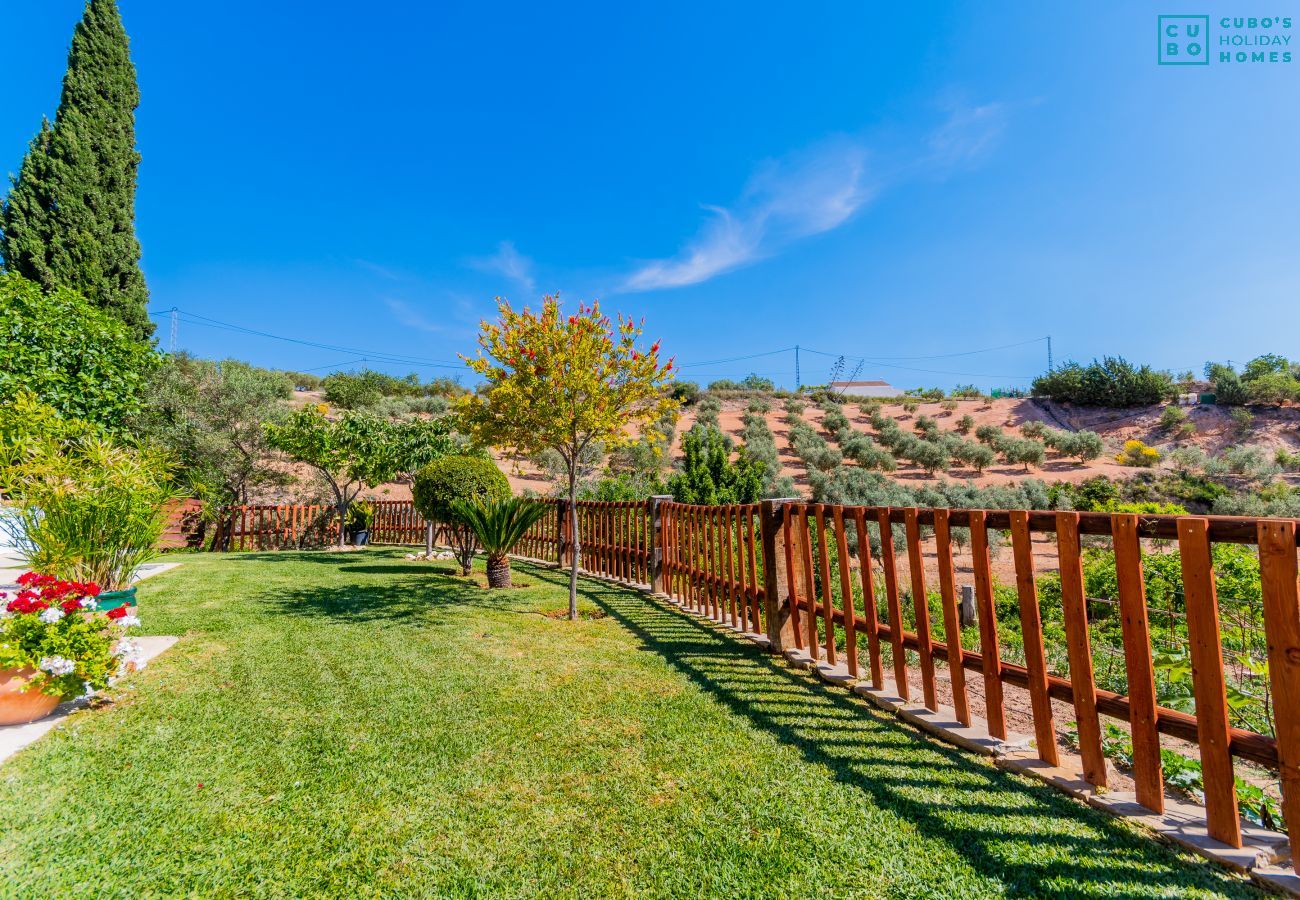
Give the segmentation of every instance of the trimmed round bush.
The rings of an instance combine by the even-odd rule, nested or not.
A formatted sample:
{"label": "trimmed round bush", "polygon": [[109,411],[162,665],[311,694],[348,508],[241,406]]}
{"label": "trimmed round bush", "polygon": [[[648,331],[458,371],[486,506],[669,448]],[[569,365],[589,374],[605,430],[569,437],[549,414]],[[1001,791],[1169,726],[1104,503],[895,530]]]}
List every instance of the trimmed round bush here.
{"label": "trimmed round bush", "polygon": [[434,460],[417,472],[413,480],[412,491],[414,506],[427,519],[442,522],[457,521],[452,509],[453,501],[488,501],[509,499],[511,492],[507,478],[490,458],[481,456],[451,455]]}

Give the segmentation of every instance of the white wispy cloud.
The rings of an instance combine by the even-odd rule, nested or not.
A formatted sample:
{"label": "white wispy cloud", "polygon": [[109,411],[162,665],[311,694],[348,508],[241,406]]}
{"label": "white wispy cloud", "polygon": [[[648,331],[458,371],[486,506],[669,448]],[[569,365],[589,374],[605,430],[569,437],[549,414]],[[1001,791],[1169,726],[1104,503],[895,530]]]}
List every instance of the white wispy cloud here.
{"label": "white wispy cloud", "polygon": [[767,161],[753,173],[739,199],[730,207],[704,206],[710,217],[674,257],[646,262],[625,278],[622,290],[640,291],[696,284],[771,255],[794,241],[839,227],[871,198],[873,191],[865,182],[866,147],[849,139],[837,139],[780,159]]}
{"label": "white wispy cloud", "polygon": [[[880,192],[912,177],[941,177],[956,169],[980,164],[994,151],[1003,136],[1009,111],[1003,103],[972,105],[949,101],[944,107],[946,117],[939,126],[888,153],[871,150],[872,170],[867,172],[868,148],[866,140],[844,137],[828,140],[806,150],[764,163],[755,170],[737,201],[728,207],[706,206],[707,219],[674,256],[643,262],[622,280],[622,291],[641,291],[694,285],[773,255],[798,240],[833,230],[845,224]],[[886,156],[894,160],[889,165],[879,161]]]}
{"label": "white wispy cloud", "polygon": [[1005,104],[994,102],[979,106],[949,105],[947,120],[931,134],[928,143],[930,153],[927,165],[948,169],[964,165],[973,165],[984,161],[1001,140],[1006,125],[1007,111]]}
{"label": "white wispy cloud", "polygon": [[434,333],[441,333],[446,330],[443,326],[427,317],[417,309],[406,302],[395,298],[385,297],[383,301],[398,322],[408,327]]}
{"label": "white wispy cloud", "polygon": [[534,273],[534,262],[528,257],[519,253],[512,241],[503,241],[498,244],[497,252],[491,256],[471,260],[471,265],[481,271],[497,273],[505,276],[529,291],[533,291],[536,285]]}

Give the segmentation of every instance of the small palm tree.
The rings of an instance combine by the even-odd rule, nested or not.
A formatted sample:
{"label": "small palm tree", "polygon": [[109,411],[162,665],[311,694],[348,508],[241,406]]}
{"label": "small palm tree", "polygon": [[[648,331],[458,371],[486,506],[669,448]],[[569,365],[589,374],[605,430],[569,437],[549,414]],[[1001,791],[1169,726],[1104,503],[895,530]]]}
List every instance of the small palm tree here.
{"label": "small palm tree", "polygon": [[503,500],[469,502],[457,501],[452,505],[457,518],[473,531],[487,557],[486,567],[489,588],[507,588],[512,586],[510,564],[508,555],[529,528],[550,510],[546,505],[517,498]]}

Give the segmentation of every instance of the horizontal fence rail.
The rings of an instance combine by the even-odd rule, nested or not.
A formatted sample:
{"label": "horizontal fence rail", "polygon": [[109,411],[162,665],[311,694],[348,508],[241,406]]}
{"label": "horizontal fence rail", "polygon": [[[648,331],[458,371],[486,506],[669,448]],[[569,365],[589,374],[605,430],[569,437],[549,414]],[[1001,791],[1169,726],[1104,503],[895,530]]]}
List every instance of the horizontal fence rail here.
{"label": "horizontal fence rail", "polygon": [[[973,723],[971,691],[982,693],[985,727],[993,738],[1008,739],[1008,689],[1025,692],[1037,755],[1049,765],[1059,764],[1057,703],[1069,704],[1085,780],[1106,786],[1103,717],[1127,723],[1137,801],[1157,813],[1165,808],[1162,736],[1188,744],[1199,757],[1209,835],[1233,846],[1242,846],[1235,760],[1279,772],[1282,820],[1300,826],[1300,584],[1297,579],[1297,521],[1288,519],[1008,510],[964,510],[849,506],[782,501],[714,506],[687,505],[660,497],[631,502],[537,500],[550,508],[524,535],[515,555],[566,566],[577,549],[582,572],[651,589],[738,631],[765,636],[776,650],[798,649],[878,688],[936,711],[942,687],[962,725]],[[231,506],[217,521],[221,549],[258,550],[316,546],[333,542],[338,520],[331,506]],[[1270,728],[1247,728],[1233,718],[1242,672],[1225,665],[1225,634],[1241,643],[1243,613],[1219,596],[1214,552],[1217,545],[1247,545],[1234,553],[1251,557],[1258,640],[1244,650],[1254,653],[1244,677],[1263,692]],[[424,542],[426,523],[409,501],[375,501],[371,540],[379,544]],[[1181,609],[1152,607],[1144,567],[1154,554],[1179,573]],[[1176,709],[1160,702],[1162,656],[1185,652],[1187,700]],[[1113,561],[1113,596],[1088,597],[1084,561],[1101,550]],[[1115,662],[1116,672],[1098,672],[1098,654]],[[1096,631],[1104,624],[1114,645],[1102,646]],[[1050,597],[1041,586],[1045,573],[1056,579]],[[958,585],[958,557],[972,583]],[[1156,626],[1169,633],[1153,641]]]}

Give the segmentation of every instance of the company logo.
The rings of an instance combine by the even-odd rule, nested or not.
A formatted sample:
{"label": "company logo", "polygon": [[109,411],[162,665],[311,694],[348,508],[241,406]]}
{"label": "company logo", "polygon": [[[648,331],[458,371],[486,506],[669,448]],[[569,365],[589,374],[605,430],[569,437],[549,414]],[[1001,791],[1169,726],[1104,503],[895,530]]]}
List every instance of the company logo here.
{"label": "company logo", "polygon": [[1209,65],[1209,50],[1207,46],[1209,31],[1209,15],[1159,15],[1158,19],[1159,43],[1158,64],[1163,65]]}
{"label": "company logo", "polygon": [[1158,64],[1173,66],[1209,66],[1212,60],[1221,64],[1287,64],[1292,62],[1292,17],[1271,17],[1225,16],[1213,20],[1207,15],[1158,15]]}

